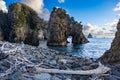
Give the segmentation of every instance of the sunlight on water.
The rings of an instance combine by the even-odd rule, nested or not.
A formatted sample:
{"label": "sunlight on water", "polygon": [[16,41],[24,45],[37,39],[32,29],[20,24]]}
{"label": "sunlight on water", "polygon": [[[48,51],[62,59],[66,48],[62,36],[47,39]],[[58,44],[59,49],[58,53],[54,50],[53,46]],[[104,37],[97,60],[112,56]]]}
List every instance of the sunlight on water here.
{"label": "sunlight on water", "polygon": [[64,47],[50,47],[46,46],[47,41],[40,41],[40,47],[48,48],[56,50],[65,52],[78,56],[80,56],[88,58],[98,58],[103,55],[105,51],[109,49],[112,41],[114,39],[110,38],[89,38],[89,40],[90,42],[85,44],[79,45],[75,45],[71,43],[71,42],[71,38],[68,38],[68,40],[70,43],[66,44],[68,45]]}

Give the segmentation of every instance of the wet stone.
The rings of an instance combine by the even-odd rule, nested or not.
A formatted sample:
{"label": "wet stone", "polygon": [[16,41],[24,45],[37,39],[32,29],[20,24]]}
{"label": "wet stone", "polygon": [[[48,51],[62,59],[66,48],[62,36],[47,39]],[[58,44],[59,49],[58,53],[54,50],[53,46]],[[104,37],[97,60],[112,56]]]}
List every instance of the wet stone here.
{"label": "wet stone", "polygon": [[53,76],[52,79],[53,80],[63,80],[57,77],[57,76]]}
{"label": "wet stone", "polygon": [[117,78],[110,76],[108,76],[103,79],[105,80],[119,80]]}
{"label": "wet stone", "polygon": [[38,74],[34,75],[34,79],[37,80],[51,80],[51,76],[52,77],[50,74],[46,73],[40,73],[42,74]]}

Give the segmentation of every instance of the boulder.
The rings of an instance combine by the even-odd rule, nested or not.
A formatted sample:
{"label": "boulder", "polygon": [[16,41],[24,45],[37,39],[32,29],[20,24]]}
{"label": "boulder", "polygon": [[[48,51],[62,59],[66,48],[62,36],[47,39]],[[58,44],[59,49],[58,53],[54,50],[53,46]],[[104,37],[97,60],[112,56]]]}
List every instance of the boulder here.
{"label": "boulder", "polygon": [[4,59],[8,57],[9,56],[1,51],[0,52],[0,60]]}
{"label": "boulder", "polygon": [[43,73],[39,74],[35,74],[34,79],[35,80],[51,80],[52,76],[50,74],[46,73]]}

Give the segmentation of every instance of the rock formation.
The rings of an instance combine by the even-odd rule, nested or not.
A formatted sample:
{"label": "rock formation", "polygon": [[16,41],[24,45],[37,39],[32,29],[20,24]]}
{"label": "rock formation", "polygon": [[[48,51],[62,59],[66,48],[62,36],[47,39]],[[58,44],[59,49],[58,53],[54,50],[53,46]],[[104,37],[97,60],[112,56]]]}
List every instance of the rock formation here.
{"label": "rock formation", "polygon": [[[8,11],[7,17],[7,21],[2,19],[3,22],[6,22],[3,24],[5,24],[10,27],[6,28],[8,27],[4,26],[3,32],[5,32],[4,34],[6,33],[7,36],[4,37],[4,40],[7,40],[11,42],[19,42],[23,41],[26,44],[37,46],[39,45],[39,40],[43,39],[44,37],[43,38],[43,33],[42,29],[44,25],[44,20],[39,18],[36,12],[32,9],[24,4],[20,3],[15,3],[11,5],[10,4]],[[6,29],[8,30],[4,30],[5,29]]]}
{"label": "rock formation", "polygon": [[[36,12],[29,7],[24,4],[20,3],[14,3],[16,4],[12,4],[9,8],[8,14],[13,14],[13,21],[11,26],[12,30],[11,30],[10,34],[9,38],[10,36],[10,41],[20,42],[22,41],[26,44],[28,44],[38,46],[39,44],[39,40],[38,36],[39,32],[42,27],[41,25],[42,21],[38,16]],[[41,32],[40,34],[42,35]],[[42,38],[41,36],[40,38]]]}
{"label": "rock formation", "polygon": [[85,43],[89,42],[84,35],[82,31],[82,27],[81,23],[75,23],[73,27],[72,38],[72,43],[79,44]]}
{"label": "rock formation", "polygon": [[88,35],[88,38],[93,38],[92,34],[90,32]]}
{"label": "rock formation", "polygon": [[117,31],[115,35],[115,37],[111,45],[111,48],[107,51],[105,53],[102,57],[99,58],[100,61],[112,64],[120,63],[120,19],[117,25]]}
{"label": "rock formation", "polygon": [[23,41],[26,44],[37,46],[39,45],[39,40],[40,40],[44,38],[43,34],[43,30],[42,29],[44,25],[45,25],[44,20],[39,18],[37,13],[32,9],[26,5],[21,3],[16,3],[12,4],[9,6],[8,13],[6,13],[0,12],[0,40],[6,40],[12,42],[19,42]]}
{"label": "rock formation", "polygon": [[63,10],[59,8],[54,8],[50,16],[50,19],[48,25],[48,41],[47,45],[53,46],[51,45],[56,46],[62,46],[66,45],[67,41],[66,40],[66,33],[67,29],[66,31],[67,27],[67,16],[65,10]]}
{"label": "rock formation", "polygon": [[[82,25],[74,20],[74,18],[69,16],[70,15],[66,14],[66,11],[60,8],[54,8],[50,16],[50,19],[48,25],[48,40],[47,45],[50,46],[65,46],[67,43],[67,38],[68,36],[72,36],[73,38],[73,43],[85,43],[89,41],[84,37],[84,36],[82,32]],[[77,32],[78,31],[80,32]]]}
{"label": "rock formation", "polygon": [[9,35],[10,27],[7,25],[9,24],[8,21],[7,13],[3,13],[3,11],[0,11],[0,40],[7,40],[7,38]]}

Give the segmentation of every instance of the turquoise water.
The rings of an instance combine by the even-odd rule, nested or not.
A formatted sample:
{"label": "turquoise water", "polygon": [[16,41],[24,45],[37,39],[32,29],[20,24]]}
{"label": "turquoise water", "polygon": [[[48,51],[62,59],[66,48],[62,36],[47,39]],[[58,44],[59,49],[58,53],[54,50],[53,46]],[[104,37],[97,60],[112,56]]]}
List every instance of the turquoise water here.
{"label": "turquoise water", "polygon": [[75,45],[71,43],[71,42],[71,38],[68,38],[68,40],[70,43],[66,44],[68,45],[64,47],[50,47],[46,46],[47,41],[40,41],[40,47],[48,48],[53,49],[59,51],[66,52],[77,56],[81,56],[87,58],[98,58],[104,54],[104,52],[110,48],[112,40],[114,39],[110,38],[89,38],[87,39],[91,42],[85,44],[79,45]]}

